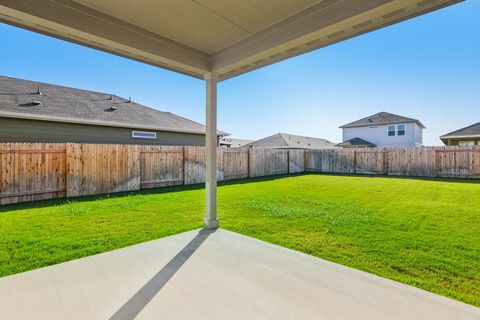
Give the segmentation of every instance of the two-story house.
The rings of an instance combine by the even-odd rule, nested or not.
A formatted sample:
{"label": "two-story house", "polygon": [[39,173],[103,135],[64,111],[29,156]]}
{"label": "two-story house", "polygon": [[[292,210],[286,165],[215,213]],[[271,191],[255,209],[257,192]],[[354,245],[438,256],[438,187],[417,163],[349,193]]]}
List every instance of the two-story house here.
{"label": "two-story house", "polygon": [[349,148],[372,147],[414,147],[423,145],[423,130],[425,127],[419,120],[405,117],[385,112],[381,112],[350,123],[339,127],[343,129],[343,142],[337,145],[339,147]]}

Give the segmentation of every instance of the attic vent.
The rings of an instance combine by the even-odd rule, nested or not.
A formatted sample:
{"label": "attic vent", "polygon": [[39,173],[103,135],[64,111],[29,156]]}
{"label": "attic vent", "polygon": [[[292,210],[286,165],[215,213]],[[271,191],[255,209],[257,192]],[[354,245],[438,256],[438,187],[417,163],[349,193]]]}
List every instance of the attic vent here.
{"label": "attic vent", "polygon": [[402,9],[397,10],[390,13],[386,14],[381,17],[384,19],[389,19],[401,14],[402,14],[406,11],[403,7]]}
{"label": "attic vent", "polygon": [[116,111],[119,109],[115,106],[111,106],[110,109],[110,111]]}
{"label": "attic vent", "polygon": [[128,103],[132,103],[132,100],[130,96],[128,102]]}
{"label": "attic vent", "polygon": [[39,101],[34,100],[34,101],[28,103],[22,104],[19,106],[26,107],[31,107],[38,106],[42,106],[42,103]]}
{"label": "attic vent", "polygon": [[426,0],[419,2],[417,5],[417,7],[421,8],[421,7],[429,5],[434,3],[436,1],[434,0]]}
{"label": "attic vent", "polygon": [[323,40],[321,39],[316,39],[318,40],[314,40],[306,43],[304,44],[309,47],[312,46],[318,46],[322,44],[323,42]]}
{"label": "attic vent", "polygon": [[363,22],[354,26],[353,28],[356,30],[364,29],[364,28],[368,27],[373,24],[372,20],[368,20],[368,21]]}
{"label": "attic vent", "polygon": [[373,121],[370,117],[368,120],[368,122],[373,123]]}
{"label": "attic vent", "polygon": [[345,31],[343,30],[336,32],[328,35],[327,37],[330,39],[338,38],[339,37],[345,34]]}
{"label": "attic vent", "polygon": [[40,89],[40,85],[39,87],[38,85],[36,94],[41,95],[42,95],[42,93]]}

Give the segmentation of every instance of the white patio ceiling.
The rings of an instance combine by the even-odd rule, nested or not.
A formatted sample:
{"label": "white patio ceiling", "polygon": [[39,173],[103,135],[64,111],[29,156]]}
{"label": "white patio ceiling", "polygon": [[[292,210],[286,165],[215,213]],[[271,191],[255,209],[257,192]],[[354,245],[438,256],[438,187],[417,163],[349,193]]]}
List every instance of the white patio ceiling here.
{"label": "white patio ceiling", "polygon": [[206,74],[212,72],[218,74],[220,81],[273,63],[315,49],[462,1],[458,0],[240,0],[103,0],[0,0],[0,20],[4,22],[115,54],[203,79]]}

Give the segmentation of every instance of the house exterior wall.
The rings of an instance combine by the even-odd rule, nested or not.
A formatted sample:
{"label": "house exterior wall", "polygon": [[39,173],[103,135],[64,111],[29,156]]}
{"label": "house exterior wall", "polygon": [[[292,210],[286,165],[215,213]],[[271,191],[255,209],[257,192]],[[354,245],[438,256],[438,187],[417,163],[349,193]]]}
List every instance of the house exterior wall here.
{"label": "house exterior wall", "polygon": [[361,138],[378,146],[376,147],[410,147],[421,146],[423,143],[423,129],[415,123],[406,123],[406,132],[404,136],[398,136],[396,131],[395,136],[388,136],[388,125],[376,125],[360,127],[347,128],[343,128],[343,142],[355,138]]}
{"label": "house exterior wall", "polygon": [[[63,143],[67,142],[76,143],[95,143],[118,144],[137,144],[160,145],[172,145],[205,146],[205,136],[198,134],[180,133],[157,131],[131,128],[124,128],[101,126],[44,121],[8,118],[0,118],[0,142],[28,142]],[[132,133],[133,130],[138,131],[156,132],[157,139],[132,138]]]}
{"label": "house exterior wall", "polygon": [[448,146],[459,146],[460,144],[461,141],[463,145],[466,143],[473,144],[479,146],[480,146],[480,137],[472,137],[470,138],[466,137],[464,138],[460,138],[448,139],[445,144]]}

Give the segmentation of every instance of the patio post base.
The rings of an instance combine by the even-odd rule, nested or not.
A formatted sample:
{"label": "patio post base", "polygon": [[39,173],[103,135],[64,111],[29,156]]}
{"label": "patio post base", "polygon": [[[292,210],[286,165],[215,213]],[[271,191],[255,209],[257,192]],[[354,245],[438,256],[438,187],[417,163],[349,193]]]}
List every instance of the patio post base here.
{"label": "patio post base", "polygon": [[208,229],[214,229],[218,228],[219,224],[219,219],[207,220],[205,217],[204,222],[204,227]]}

